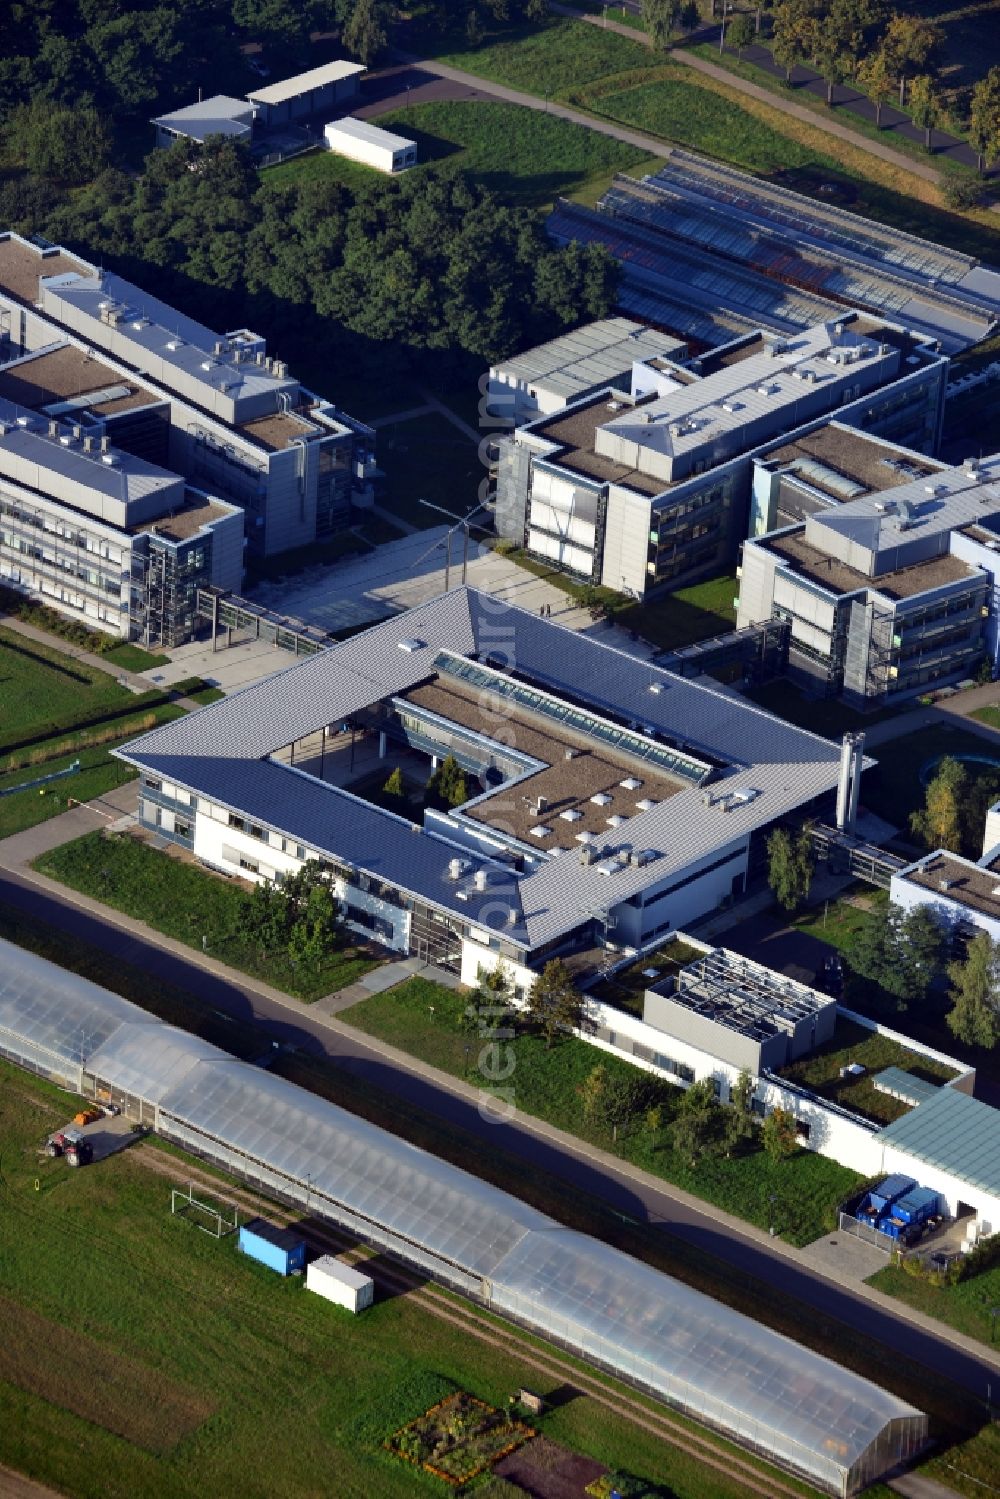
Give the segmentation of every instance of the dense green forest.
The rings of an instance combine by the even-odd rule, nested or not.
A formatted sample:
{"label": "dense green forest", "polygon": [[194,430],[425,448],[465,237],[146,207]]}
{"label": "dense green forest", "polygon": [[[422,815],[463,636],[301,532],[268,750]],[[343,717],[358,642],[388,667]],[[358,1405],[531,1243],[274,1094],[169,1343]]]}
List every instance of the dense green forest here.
{"label": "dense green forest", "polygon": [[[202,78],[214,89],[245,93],[250,78],[241,45],[263,39],[269,61],[289,69],[318,60],[315,33],[342,26],[358,35],[372,20],[387,27],[392,13],[377,0],[187,0],[122,10],[111,0],[32,0],[0,10],[0,227],[60,242],[122,273],[215,327],[251,324],[266,333],[287,358],[316,366],[316,349],[347,373],[465,361],[491,361],[590,317],[605,315],[613,303],[616,267],[601,249],[552,248],[536,215],[503,202],[448,165],[350,187],[333,181],[267,182],[241,145],[216,140],[203,150],[188,142],[143,156],[154,109],[191,101]],[[426,14],[423,24],[455,24],[451,6]],[[331,34],[324,57],[341,50]]]}

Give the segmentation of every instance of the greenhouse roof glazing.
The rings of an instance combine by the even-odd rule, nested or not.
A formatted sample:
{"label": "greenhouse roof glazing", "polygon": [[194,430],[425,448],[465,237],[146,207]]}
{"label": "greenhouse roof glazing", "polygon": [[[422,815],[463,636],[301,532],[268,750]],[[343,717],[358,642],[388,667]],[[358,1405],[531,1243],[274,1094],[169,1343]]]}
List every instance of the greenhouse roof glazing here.
{"label": "greenhouse roof glazing", "polygon": [[241,1061],[146,1014],[134,1005],[42,960],[0,942],[0,1050],[29,1058],[40,1043],[65,1060],[65,1080],[73,1081],[79,1062],[79,1030],[89,1028],[101,1043],[87,1051],[86,1071],[113,1087],[158,1105],[158,1129],[197,1143],[207,1156],[242,1156],[291,1182],[313,1209],[347,1222],[365,1218],[388,1239],[408,1242],[447,1279],[452,1266],[463,1273],[454,1283],[477,1277],[487,1302],[669,1399],[839,1493],[852,1492],[860,1475],[867,1480],[923,1445],[927,1417],[880,1388],[662,1273],[562,1225],[505,1193],[294,1085]]}

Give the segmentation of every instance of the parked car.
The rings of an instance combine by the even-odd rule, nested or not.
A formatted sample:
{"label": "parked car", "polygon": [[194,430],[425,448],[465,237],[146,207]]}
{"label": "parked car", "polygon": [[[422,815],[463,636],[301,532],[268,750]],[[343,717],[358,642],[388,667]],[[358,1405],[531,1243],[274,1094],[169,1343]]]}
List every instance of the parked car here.
{"label": "parked car", "polygon": [[116,1117],[121,1114],[121,1110],[120,1106],[112,1102],[105,1102],[100,1105],[101,1113],[106,1117]]}

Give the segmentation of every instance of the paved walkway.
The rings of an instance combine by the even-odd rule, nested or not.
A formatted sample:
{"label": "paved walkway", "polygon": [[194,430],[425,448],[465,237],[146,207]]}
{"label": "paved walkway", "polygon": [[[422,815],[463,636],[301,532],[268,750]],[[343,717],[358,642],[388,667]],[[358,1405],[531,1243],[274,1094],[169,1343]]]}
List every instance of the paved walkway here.
{"label": "paved walkway", "polygon": [[[358,1037],[358,1031],[325,1009],[325,1001],[310,1005],[232,969],[211,955],[194,954],[192,949],[135,920],[45,878],[28,868],[26,834],[0,841],[0,867],[10,869],[35,886],[96,915],[119,930],[142,939],[148,946],[182,957],[247,992],[258,994],[294,1015],[306,1016],[334,1035],[361,1040],[379,1056],[387,1071],[411,1074],[479,1108],[488,1108],[490,1095],[474,1085],[435,1068],[372,1036]],[[792,1264],[804,1264],[803,1252],[669,1183],[530,1115],[517,1113],[519,1127],[538,1140],[588,1162],[604,1172],[638,1188],[649,1188],[708,1218]],[[1000,1348],[992,1349],[862,1284],[851,1284],[851,1290],[874,1307],[911,1324],[1000,1370]],[[68,813],[43,825],[45,842],[74,834],[68,820],[77,814]],[[833,1285],[842,1287],[848,1279],[815,1259],[808,1267]],[[358,999],[372,992],[362,983],[355,987],[363,990]],[[334,999],[328,1010],[342,1008]]]}

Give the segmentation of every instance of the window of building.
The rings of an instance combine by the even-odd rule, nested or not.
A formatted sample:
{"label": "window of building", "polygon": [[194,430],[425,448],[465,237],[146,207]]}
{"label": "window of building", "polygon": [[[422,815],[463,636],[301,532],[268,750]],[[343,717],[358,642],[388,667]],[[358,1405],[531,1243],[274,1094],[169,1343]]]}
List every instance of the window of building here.
{"label": "window of building", "polygon": [[155,791],[159,791],[162,784],[160,780],[147,776],[143,776],[142,783],[145,787]]}
{"label": "window of building", "polygon": [[242,831],[245,830],[245,823],[243,818],[229,812],[228,819],[228,824],[231,828]]}
{"label": "window of building", "polygon": [[239,867],[248,872],[255,874],[259,874],[260,870],[258,862],[247,857],[241,854],[239,861]]}

